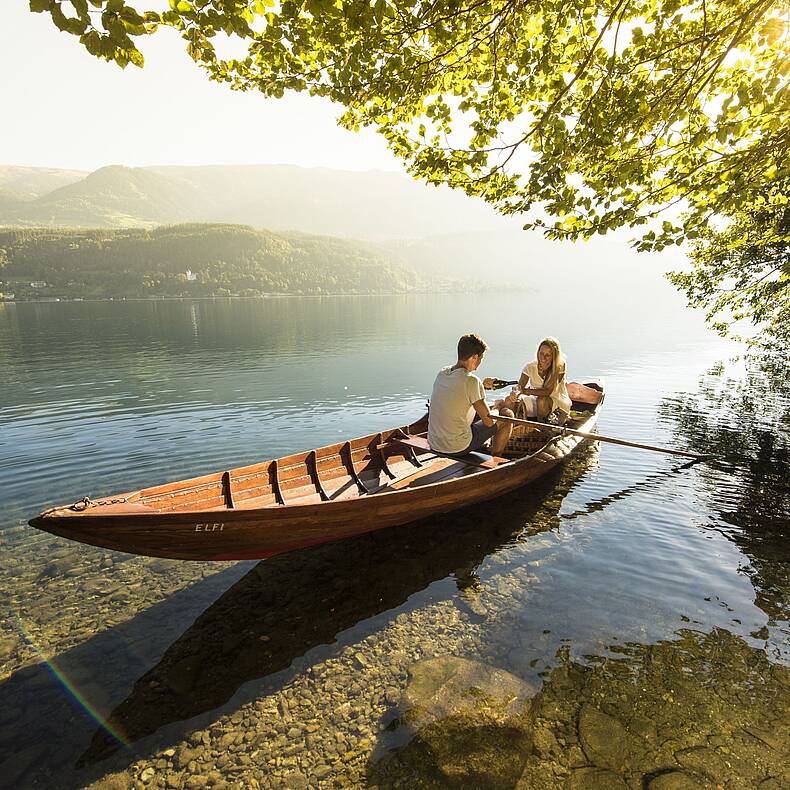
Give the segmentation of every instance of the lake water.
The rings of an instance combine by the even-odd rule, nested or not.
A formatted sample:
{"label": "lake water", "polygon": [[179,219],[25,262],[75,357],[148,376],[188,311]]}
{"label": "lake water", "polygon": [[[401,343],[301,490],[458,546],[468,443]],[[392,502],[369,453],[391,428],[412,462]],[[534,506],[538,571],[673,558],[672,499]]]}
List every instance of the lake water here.
{"label": "lake water", "polygon": [[[620,282],[559,300],[543,293],[421,295],[335,298],[0,305],[0,593],[0,787],[349,787],[596,787],[787,786],[786,750],[790,744],[790,582],[787,369],[765,371],[739,357],[743,349],[712,336],[658,279],[653,290],[639,291]],[[491,345],[480,374],[514,379],[545,333],[559,336],[574,380],[605,377],[607,396],[600,433],[715,454],[714,462],[684,467],[677,458],[602,444],[573,459],[563,470],[505,499],[408,526],[255,563],[190,563],[139,558],[75,544],[30,529],[25,521],[45,507],[236,466],[402,424],[422,413],[437,368],[453,361],[454,342],[465,331],[478,331]]]}

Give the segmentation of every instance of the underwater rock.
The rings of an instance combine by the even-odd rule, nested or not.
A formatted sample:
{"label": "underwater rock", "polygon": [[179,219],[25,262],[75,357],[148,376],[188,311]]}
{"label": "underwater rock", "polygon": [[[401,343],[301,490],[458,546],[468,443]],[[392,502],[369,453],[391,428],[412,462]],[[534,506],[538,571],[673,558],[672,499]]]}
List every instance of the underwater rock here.
{"label": "underwater rock", "polygon": [[16,653],[20,641],[14,637],[5,637],[0,640],[0,663],[4,662],[10,658]]}
{"label": "underwater rock", "polygon": [[404,711],[404,718],[412,727],[419,728],[432,721],[465,712],[477,710],[484,704],[490,713],[504,719],[522,715],[527,701],[533,697],[537,691],[535,687],[504,670],[478,662],[453,656],[445,656],[418,661],[410,667],[408,684],[402,695],[401,706]]}
{"label": "underwater rock", "polygon": [[687,774],[681,771],[672,771],[667,773],[661,774],[651,779],[647,785],[648,790],[702,790],[703,786],[694,780]]}
{"label": "underwater rock", "polygon": [[[487,707],[477,711],[469,710],[429,724],[416,732],[412,741],[394,755],[383,760],[373,768],[373,782],[382,788],[399,787],[440,787],[459,788],[484,787],[493,790],[510,790],[521,776],[530,748],[530,718],[526,716],[503,719]],[[404,777],[409,777],[407,784],[403,785]]]}
{"label": "underwater rock", "polygon": [[189,656],[171,665],[166,676],[166,682],[168,687],[177,695],[185,695],[193,688],[200,671],[200,667],[198,658],[194,656]]}
{"label": "underwater rock", "polygon": [[146,560],[145,565],[148,570],[154,573],[169,573],[178,570],[178,565],[179,561],[175,560],[157,558],[155,559]]}
{"label": "underwater rock", "polygon": [[533,734],[533,749],[538,756],[547,759],[560,748],[556,738],[550,729],[543,727],[536,727]]}
{"label": "underwater rock", "polygon": [[93,595],[108,596],[122,589],[121,585],[116,584],[108,580],[99,578],[85,580],[82,584],[82,589],[86,594]]}
{"label": "underwater rock", "polygon": [[591,706],[585,705],[580,712],[578,729],[583,751],[591,762],[597,766],[619,772],[625,769],[629,753],[634,739],[618,720]]}
{"label": "underwater rock", "polygon": [[127,790],[134,785],[130,776],[123,772],[117,772],[108,774],[89,786],[89,790]]}
{"label": "underwater rock", "polygon": [[778,733],[752,726],[748,727],[744,727],[744,731],[754,738],[760,741],[775,750],[781,753],[786,753],[790,758],[790,746]]}
{"label": "underwater rock", "polygon": [[720,781],[732,773],[726,760],[714,750],[707,747],[697,747],[678,751],[674,756],[680,766],[693,774],[698,774],[712,781]]}
{"label": "underwater rock", "polygon": [[409,669],[409,681],[401,699],[402,721],[414,735],[407,745],[375,766],[369,781],[382,787],[399,787],[405,776],[412,777],[412,787],[436,786],[462,788],[479,786],[489,788],[512,788],[521,776],[532,743],[532,708],[530,702],[536,691],[533,686],[503,670],[478,662],[451,656],[418,661]]}
{"label": "underwater rock", "polygon": [[75,553],[50,560],[41,572],[41,578],[47,578],[68,575],[74,571],[80,563],[80,558],[78,554]]}
{"label": "underwater rock", "polygon": [[479,594],[475,591],[463,591],[465,592],[457,597],[457,603],[460,608],[467,611],[477,622],[481,622],[489,616],[489,611],[481,602]]}
{"label": "underwater rock", "polygon": [[303,774],[295,772],[284,775],[282,779],[283,787],[287,788],[290,790],[306,790],[308,783]]}
{"label": "underwater rock", "polygon": [[177,748],[174,758],[175,767],[182,769],[186,768],[190,762],[196,759],[200,753],[200,749],[192,749],[182,744]]}
{"label": "underwater rock", "polygon": [[622,777],[616,773],[602,768],[588,767],[574,770],[564,786],[565,790],[628,790],[628,786]]}

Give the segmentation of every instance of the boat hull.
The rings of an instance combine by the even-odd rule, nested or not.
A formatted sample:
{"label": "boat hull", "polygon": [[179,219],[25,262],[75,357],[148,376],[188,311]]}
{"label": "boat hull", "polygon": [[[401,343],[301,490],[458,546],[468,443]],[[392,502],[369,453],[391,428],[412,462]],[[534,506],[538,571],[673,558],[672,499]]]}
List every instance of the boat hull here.
{"label": "boat hull", "polygon": [[[89,510],[67,515],[61,510],[32,519],[30,525],[53,534],[99,547],[147,556],[187,560],[228,560],[261,559],[290,551],[415,521],[494,498],[526,485],[561,463],[590,440],[570,435],[555,437],[534,454],[498,467],[427,485],[333,501],[275,507],[156,513],[94,513]],[[585,421],[584,429],[590,431],[597,421],[597,410]]]}

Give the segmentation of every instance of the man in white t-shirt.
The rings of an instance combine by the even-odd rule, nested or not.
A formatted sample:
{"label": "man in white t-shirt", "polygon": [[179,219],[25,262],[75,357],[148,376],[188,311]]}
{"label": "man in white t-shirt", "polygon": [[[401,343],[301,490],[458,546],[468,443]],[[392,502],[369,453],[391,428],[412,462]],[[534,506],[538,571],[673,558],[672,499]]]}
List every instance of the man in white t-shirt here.
{"label": "man in white t-shirt", "polygon": [[[458,343],[456,364],[440,369],[434,383],[430,403],[428,434],[429,445],[434,451],[444,454],[461,456],[470,452],[483,449],[486,442],[491,439],[491,452],[496,456],[504,450],[512,429],[511,423],[494,421],[486,401],[482,382],[474,373],[482,362],[487,346],[481,338],[473,333],[461,337]],[[510,409],[501,409],[502,416],[514,416]]]}

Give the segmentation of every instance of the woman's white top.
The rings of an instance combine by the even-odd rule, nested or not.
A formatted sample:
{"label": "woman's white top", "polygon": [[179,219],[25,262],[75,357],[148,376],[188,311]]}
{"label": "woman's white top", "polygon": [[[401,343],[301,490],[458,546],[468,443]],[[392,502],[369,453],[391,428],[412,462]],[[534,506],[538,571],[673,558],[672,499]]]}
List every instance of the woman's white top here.
{"label": "woman's white top", "polygon": [[[568,394],[566,384],[563,376],[556,385],[550,396],[552,401],[552,410],[558,409],[569,415],[572,407],[572,401]],[[539,374],[537,360],[527,364],[523,369],[522,373],[529,378],[529,388],[538,389],[543,388],[543,380]]]}

